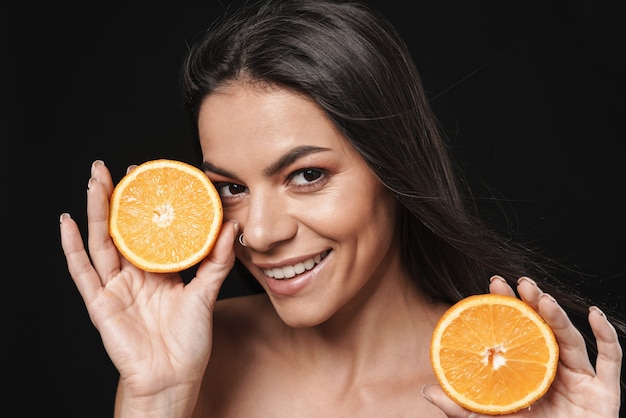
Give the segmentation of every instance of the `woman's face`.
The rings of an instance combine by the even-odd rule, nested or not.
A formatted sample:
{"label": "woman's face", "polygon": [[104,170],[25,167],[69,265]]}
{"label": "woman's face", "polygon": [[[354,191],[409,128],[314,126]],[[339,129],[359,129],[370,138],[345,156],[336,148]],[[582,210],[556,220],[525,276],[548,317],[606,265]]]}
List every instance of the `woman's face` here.
{"label": "woman's face", "polygon": [[355,304],[369,282],[382,280],[390,267],[390,251],[397,251],[398,245],[393,245],[396,201],[374,175],[362,158],[339,132],[319,107],[305,97],[284,89],[233,84],[206,98],[201,106],[198,124],[205,171],[220,193],[223,203],[225,219],[238,220],[246,247],[235,244],[236,255],[263,287],[283,320],[291,326],[309,326],[321,323],[346,306]]}

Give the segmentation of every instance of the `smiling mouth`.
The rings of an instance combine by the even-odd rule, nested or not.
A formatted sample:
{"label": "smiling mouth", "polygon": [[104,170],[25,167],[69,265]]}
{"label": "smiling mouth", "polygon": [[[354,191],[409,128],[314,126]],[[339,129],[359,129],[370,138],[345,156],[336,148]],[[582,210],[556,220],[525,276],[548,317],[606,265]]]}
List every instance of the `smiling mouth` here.
{"label": "smiling mouth", "polygon": [[299,263],[289,266],[277,267],[269,269],[263,269],[263,273],[270,278],[279,279],[290,279],[296,276],[312,269],[324,259],[328,255],[329,251],[324,252]]}

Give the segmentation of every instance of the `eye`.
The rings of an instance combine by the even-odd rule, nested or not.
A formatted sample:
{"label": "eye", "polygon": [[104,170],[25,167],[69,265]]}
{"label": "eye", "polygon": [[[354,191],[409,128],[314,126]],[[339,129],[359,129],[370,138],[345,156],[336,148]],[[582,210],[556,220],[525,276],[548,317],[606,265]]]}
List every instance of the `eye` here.
{"label": "eye", "polygon": [[314,183],[316,183],[325,178],[325,173],[323,170],[312,168],[307,168],[295,172],[292,174],[290,180],[293,185],[298,186],[308,186]]}
{"label": "eye", "polygon": [[247,191],[246,187],[237,184],[231,183],[226,183],[220,182],[222,183],[215,183],[215,186],[221,198],[225,198],[232,197]]}

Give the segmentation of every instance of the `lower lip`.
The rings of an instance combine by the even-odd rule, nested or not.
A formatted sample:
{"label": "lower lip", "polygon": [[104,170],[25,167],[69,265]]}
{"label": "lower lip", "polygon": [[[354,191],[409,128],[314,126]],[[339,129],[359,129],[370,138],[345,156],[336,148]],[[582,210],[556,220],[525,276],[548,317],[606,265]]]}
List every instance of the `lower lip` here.
{"label": "lower lip", "polygon": [[292,296],[298,294],[311,284],[311,283],[319,273],[325,264],[328,256],[312,269],[306,272],[289,279],[276,279],[266,276],[264,277],[268,290],[273,294],[279,296]]}

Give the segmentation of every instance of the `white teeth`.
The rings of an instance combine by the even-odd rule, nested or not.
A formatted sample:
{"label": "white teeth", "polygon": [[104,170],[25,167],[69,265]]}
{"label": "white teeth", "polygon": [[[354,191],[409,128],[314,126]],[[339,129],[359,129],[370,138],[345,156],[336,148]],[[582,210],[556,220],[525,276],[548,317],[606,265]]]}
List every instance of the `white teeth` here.
{"label": "white teeth", "polygon": [[287,278],[291,278],[295,276],[296,274],[295,269],[293,266],[289,266],[284,268],[283,267],[284,277]]}
{"label": "white teeth", "polygon": [[279,267],[268,269],[264,269],[263,271],[265,275],[276,279],[292,278],[299,274],[312,269],[312,268],[322,260],[322,255],[315,255],[317,256],[308,259],[304,261],[291,266]]}
{"label": "white teeth", "polygon": [[300,274],[304,272],[306,269],[305,270],[305,266],[303,263],[299,263],[295,265],[294,268],[296,274]]}

